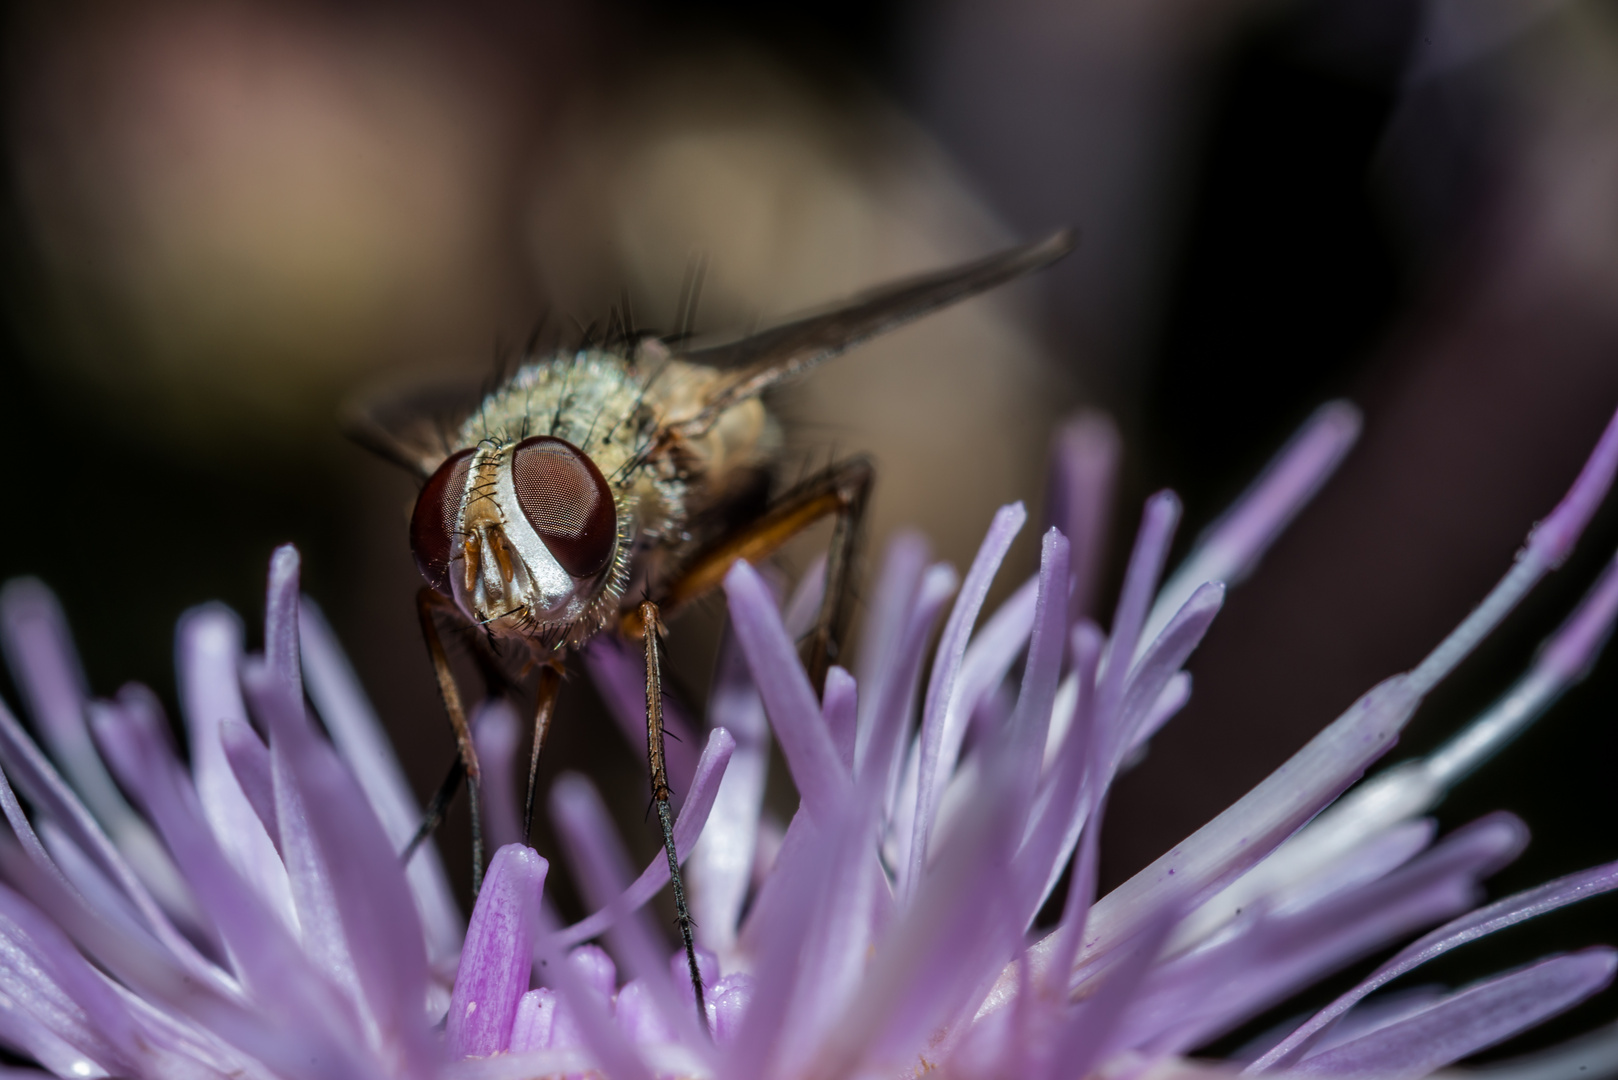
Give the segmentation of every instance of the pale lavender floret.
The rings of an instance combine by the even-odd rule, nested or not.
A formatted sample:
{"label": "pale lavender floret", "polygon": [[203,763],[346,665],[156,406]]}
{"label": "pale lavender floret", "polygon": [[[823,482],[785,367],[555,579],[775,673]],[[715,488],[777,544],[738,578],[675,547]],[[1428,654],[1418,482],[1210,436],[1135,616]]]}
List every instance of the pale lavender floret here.
{"label": "pale lavender floret", "polygon": [[1293,1075],[1332,1077],[1347,1080],[1413,1080],[1502,1041],[1569,1008],[1609,985],[1618,966],[1618,952],[1607,948],[1596,948],[1541,961],[1522,970],[1490,979],[1446,997],[1411,1016],[1390,1023],[1356,1039],[1307,1058],[1292,1067]]}
{"label": "pale lavender floret", "polygon": [[513,787],[513,764],[522,733],[515,707],[503,697],[485,699],[474,711],[471,723],[482,775],[479,793],[483,810],[483,826],[487,844],[495,849],[522,842],[520,820],[518,816],[519,797]]}
{"label": "pale lavender floret", "polygon": [[182,710],[189,739],[192,773],[197,795],[215,837],[231,861],[263,901],[293,931],[298,923],[287,877],[272,834],[243,787],[227,755],[223,727],[246,728],[248,721],[237,678],[241,654],[242,626],[233,613],[219,604],[187,611],[179,623],[176,648]]}
{"label": "pale lavender floret", "polygon": [[[318,607],[305,596],[299,606],[300,653],[309,697],[343,759],[348,763],[385,831],[394,850],[402,850],[417,830],[422,812],[382,726],[344,652]],[[419,846],[407,869],[407,877],[426,932],[429,959],[438,978],[451,980],[466,926],[434,843],[430,838]]]}
{"label": "pale lavender floret", "polygon": [[873,690],[866,687],[877,703],[871,714],[857,709],[857,725],[869,725],[864,761],[860,754],[860,739],[865,727],[856,728],[855,774],[860,789],[880,794],[885,809],[891,807],[902,761],[900,754],[905,728],[911,714],[925,658],[925,649],[935,624],[957,585],[956,575],[946,564],[933,564],[922,573],[885,672],[885,679]]}
{"label": "pale lavender floret", "polygon": [[724,1046],[733,1042],[751,1004],[754,992],[754,978],[746,973],[738,972],[726,976],[713,984],[709,992],[711,1023],[714,1039],[717,1044]]}
{"label": "pale lavender floret", "polygon": [[[932,821],[935,816],[945,774],[940,765],[947,710],[959,676],[971,633],[990,587],[1010,545],[1026,520],[1026,509],[1019,503],[999,508],[965,578],[940,638],[923,706],[920,729],[916,800],[908,865],[901,879],[902,896],[908,899],[926,859]],[[1094,485],[1075,479],[1084,493]],[[828,677],[827,698],[831,700],[831,685]]]}
{"label": "pale lavender floret", "polygon": [[[179,931],[114,844],[6,708],[0,702],[0,766],[39,812],[55,821],[129,899],[152,934],[192,977],[220,992],[230,993],[234,987],[218,968],[199,953]],[[25,833],[19,811],[11,820],[20,837]]]}
{"label": "pale lavender floret", "polygon": [[851,786],[849,774],[843,767],[820,715],[820,708],[762,578],[744,562],[738,561],[726,574],[724,584],[738,636],[798,791],[810,814],[828,820],[834,807],[849,796]]}
{"label": "pale lavender floret", "polygon": [[1069,605],[1069,622],[1086,615],[1106,542],[1112,496],[1121,450],[1119,434],[1110,418],[1099,412],[1084,412],[1064,425],[1053,438],[1047,502],[1048,525],[1058,528],[1073,546],[1071,556],[1075,582]]}
{"label": "pale lavender floret", "polygon": [[1478,882],[1511,860],[1526,844],[1526,829],[1512,816],[1495,813],[1456,831],[1431,850],[1382,876],[1356,882],[1306,903],[1260,904],[1236,923],[1225,939],[1163,964],[1155,976],[1152,994],[1130,1021],[1130,1045],[1143,1045],[1155,1053],[1181,1053],[1216,1036],[1336,969],[1409,934],[1471,907],[1479,898]]}
{"label": "pale lavender floret", "polygon": [[227,948],[246,989],[266,1015],[289,1027],[304,1030],[304,1053],[314,1056],[318,1047],[328,1058],[328,1066],[316,1068],[318,1074],[331,1069],[362,1068],[347,1047],[361,1023],[336,989],[304,962],[303,955],[278,921],[226,863],[206,825],[155,716],[138,700],[129,700],[99,712],[94,728],[99,746],[128,791],[144,801],[143,810],[158,827],[188,879],[198,891],[197,899]]}
{"label": "pale lavender floret", "polygon": [[856,680],[847,670],[837,665],[829,665],[822,695],[823,718],[838,756],[847,770],[852,774],[857,716],[858,692]]}
{"label": "pale lavender floret", "polygon": [[[580,651],[586,667],[621,735],[637,755],[645,755],[646,749],[645,662],[640,642],[624,642],[612,634],[598,634]],[[678,809],[696,766],[698,741],[693,725],[688,721],[678,700],[665,693],[663,704],[664,727],[668,735],[665,741],[665,761],[674,795],[673,808]]]}
{"label": "pale lavender floret", "polygon": [[1034,626],[1017,703],[1002,736],[1009,774],[1003,779],[1016,799],[1014,835],[1020,834],[1035,795],[1050,717],[1060,678],[1061,664],[1067,650],[1066,618],[1069,571],[1069,546],[1066,538],[1053,528],[1043,536]]}
{"label": "pale lavender floret", "polygon": [[[574,773],[558,778],[552,789],[550,803],[553,821],[587,900],[599,908],[611,903],[629,885],[629,862],[598,794],[588,780]],[[641,980],[669,1026],[687,1046],[701,1052],[708,1040],[696,1030],[689,1008],[683,1008],[663,961],[663,949],[638,911],[624,914],[606,932],[632,977]]]}
{"label": "pale lavender floret", "polygon": [[[271,758],[283,852],[304,856],[306,897],[324,888],[328,894],[307,910],[335,914],[331,957],[340,949],[349,955],[354,977],[385,1046],[396,1048],[413,1070],[430,1052],[419,1022],[428,982],[424,935],[405,874],[371,806],[329,742],[318,738],[304,710],[301,681],[287,681],[298,669],[297,553],[289,547],[278,549],[272,567],[265,637],[272,683],[257,678],[251,664],[243,672],[244,689],[271,731]],[[299,892],[298,870],[289,868],[307,942],[312,933]],[[309,814],[303,821],[295,815],[300,810]]]}
{"label": "pale lavender floret", "polygon": [[[674,823],[674,835],[676,850],[682,860],[693,853],[699,837],[706,834],[704,827],[708,821],[724,778],[729,775],[728,763],[733,759],[735,742],[724,728],[716,728],[711,733],[697,767],[687,799]],[[653,898],[670,879],[666,855],[660,851],[636,880],[612,901],[590,916],[558,932],[562,944],[576,944],[606,932],[621,916],[638,909]]]}
{"label": "pale lavender floret", "polygon": [[[768,773],[770,740],[763,706],[732,628],[728,627],[722,636],[709,700],[708,723],[711,731],[728,730],[736,744],[712,801],[713,809],[686,862],[688,894],[699,943],[732,956],[757,848],[758,827]],[[828,676],[827,693],[831,694],[832,678]]]}
{"label": "pale lavender floret", "polygon": [[1320,1032],[1375,990],[1435,957],[1478,938],[1571,903],[1618,888],[1618,861],[1592,868],[1499,900],[1453,920],[1410,944],[1356,986],[1338,998],[1247,1068],[1247,1072],[1256,1073],[1289,1065],[1306,1052]]}
{"label": "pale lavender floret", "polygon": [[[863,626],[864,642],[854,672],[861,690],[856,731],[854,775],[863,774],[881,703],[887,701],[887,683],[900,677],[894,670],[902,648],[902,641],[927,564],[928,548],[925,540],[915,533],[902,531],[891,539],[874,582],[869,612]],[[758,664],[753,662],[754,675],[758,679]]]}
{"label": "pale lavender floret", "polygon": [[[245,722],[226,719],[220,726],[219,736],[228,763],[243,795],[280,855],[280,828],[277,816],[269,751],[255,730]],[[284,862],[281,875],[285,876]]]}
{"label": "pale lavender floret", "polygon": [[1596,584],[1590,588],[1573,613],[1543,647],[1534,665],[1566,683],[1576,682],[1583,677],[1612,632],[1614,619],[1618,617],[1618,556],[1609,562]]}
{"label": "pale lavender floret", "polygon": [[1320,407],[1265,467],[1262,473],[1221,517],[1205,529],[1188,556],[1169,578],[1157,596],[1143,639],[1151,640],[1196,588],[1211,580],[1234,586],[1254,571],[1270,546],[1329,479],[1358,438],[1362,422],[1358,409],[1346,401],[1332,401]]}
{"label": "pale lavender floret", "polygon": [[[552,1028],[552,1045],[557,1048],[581,1046],[592,1056],[600,1069],[614,1080],[652,1080],[650,1072],[635,1047],[623,1041],[611,1013],[610,1001],[596,988],[604,981],[609,995],[616,979],[609,960],[597,949],[586,947],[565,954],[555,940],[556,921],[543,899],[538,897],[536,952],[539,958],[539,977],[558,994],[558,1005]],[[597,953],[605,963],[604,980],[590,973],[592,955]]]}
{"label": "pale lavender floret", "polygon": [[512,1053],[551,1049],[554,1023],[559,1002],[555,991],[547,988],[526,991],[519,1000],[513,1023],[508,1050]]}
{"label": "pale lavender floret", "polygon": [[1170,544],[1181,513],[1180,501],[1171,491],[1158,492],[1147,500],[1112,622],[1098,690],[1097,710],[1103,717],[1116,708],[1122,696],[1126,679],[1132,667],[1152,599],[1157,589]]}
{"label": "pale lavender floret", "polygon": [[183,880],[154,834],[123,798],[96,752],[86,724],[87,688],[66,620],[53,594],[36,579],[15,579],[0,589],[0,638],[13,679],[24,696],[37,732],[77,793],[166,911],[185,926],[194,925],[197,915]]}
{"label": "pale lavender floret", "polygon": [[513,1041],[513,1026],[520,999],[528,990],[536,926],[535,917],[537,898],[543,887],[549,864],[529,847],[512,843],[498,849],[492,860],[470,922],[446,1018],[445,1045],[450,1057],[487,1056],[507,1049]]}

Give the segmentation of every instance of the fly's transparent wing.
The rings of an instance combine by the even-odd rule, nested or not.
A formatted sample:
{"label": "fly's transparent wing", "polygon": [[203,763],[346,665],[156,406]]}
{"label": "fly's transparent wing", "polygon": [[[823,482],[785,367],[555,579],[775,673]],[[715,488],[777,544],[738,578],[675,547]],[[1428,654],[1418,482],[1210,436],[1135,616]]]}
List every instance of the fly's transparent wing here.
{"label": "fly's transparent wing", "polygon": [[342,406],[340,418],[343,433],[352,441],[426,480],[456,447],[452,443],[452,435],[479,404],[488,387],[473,374],[439,375],[397,380],[354,396]]}
{"label": "fly's transparent wing", "polygon": [[673,432],[686,437],[700,436],[730,407],[784,381],[789,380],[863,342],[931,312],[1048,266],[1072,251],[1077,241],[1073,230],[1062,230],[1036,243],[1013,248],[967,264],[879,286],[821,312],[810,314],[735,341],[676,352],[676,358],[729,372],[697,414],[672,425]]}

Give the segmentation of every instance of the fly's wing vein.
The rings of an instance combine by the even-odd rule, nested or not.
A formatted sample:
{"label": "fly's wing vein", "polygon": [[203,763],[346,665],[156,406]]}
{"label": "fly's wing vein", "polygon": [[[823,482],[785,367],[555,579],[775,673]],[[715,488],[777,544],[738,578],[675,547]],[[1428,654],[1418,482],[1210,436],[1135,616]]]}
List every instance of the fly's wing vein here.
{"label": "fly's wing vein", "polygon": [[730,342],[675,353],[677,359],[728,372],[695,415],[671,425],[671,431],[686,438],[702,436],[725,410],[776,385],[793,378],[863,342],[931,312],[1043,268],[1069,253],[1077,243],[1073,230],[1062,230],[1036,243],[1017,247],[962,265],[878,286],[836,306]]}

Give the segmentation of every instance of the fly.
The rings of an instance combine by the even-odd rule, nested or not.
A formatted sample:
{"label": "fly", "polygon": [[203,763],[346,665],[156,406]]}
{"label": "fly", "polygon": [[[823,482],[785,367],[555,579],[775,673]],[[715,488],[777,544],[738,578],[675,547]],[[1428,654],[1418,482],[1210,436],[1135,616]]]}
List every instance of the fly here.
{"label": "fly", "polygon": [[406,861],[435,825],[464,778],[472,800],[474,895],[480,884],[483,854],[478,810],[479,762],[439,628],[440,619],[475,627],[474,656],[497,685],[513,652],[540,670],[523,825],[525,838],[531,826],[537,764],[558,696],[564,658],[600,632],[644,642],[650,778],[700,1019],[706,1025],[704,998],[674,839],[663,735],[660,644],[665,618],[716,588],[736,559],[763,560],[813,523],[830,516],[833,530],[820,609],[806,644],[809,678],[819,688],[846,622],[849,569],[874,474],[870,460],[857,456],[838,462],[774,498],[762,512],[736,524],[735,509],[768,473],[779,446],[779,430],[760,395],[878,334],[1044,267],[1072,251],[1075,236],[1065,229],[1041,241],[948,269],[876,287],[829,308],[726,343],[693,348],[684,333],[668,339],[624,333],[622,342],[532,356],[446,432],[405,410],[374,406],[351,417],[350,433],[363,444],[416,473],[423,482],[410,522],[410,546],[425,584],[417,596],[421,628],[457,745],[457,759],[403,857]]}

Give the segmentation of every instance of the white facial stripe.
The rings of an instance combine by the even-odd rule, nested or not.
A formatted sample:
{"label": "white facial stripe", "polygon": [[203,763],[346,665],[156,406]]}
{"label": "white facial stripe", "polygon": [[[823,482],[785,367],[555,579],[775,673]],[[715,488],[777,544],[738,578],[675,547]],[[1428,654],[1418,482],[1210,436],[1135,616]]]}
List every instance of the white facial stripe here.
{"label": "white facial stripe", "polygon": [[525,564],[531,576],[539,607],[550,613],[562,608],[572,597],[576,587],[573,579],[560,565],[530,525],[520,506],[515,491],[509,457],[498,470],[495,497],[504,518],[503,532]]}

